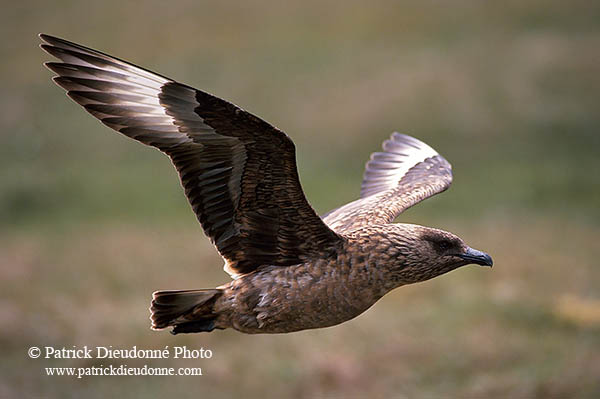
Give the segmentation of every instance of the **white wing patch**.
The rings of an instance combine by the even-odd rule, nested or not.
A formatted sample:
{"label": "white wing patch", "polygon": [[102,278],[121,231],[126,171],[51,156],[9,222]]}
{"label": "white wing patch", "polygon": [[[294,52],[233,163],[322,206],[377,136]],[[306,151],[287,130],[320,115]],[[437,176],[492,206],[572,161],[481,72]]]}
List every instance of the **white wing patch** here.
{"label": "white wing patch", "polygon": [[360,197],[364,198],[389,189],[395,187],[411,168],[427,159],[439,155],[436,151],[426,144],[410,136],[394,132],[390,138],[383,143],[383,148],[384,152],[379,152],[373,153],[367,163],[362,184]]}
{"label": "white wing patch", "polygon": [[[56,83],[67,90],[70,97],[111,128],[120,131],[124,128],[133,127],[141,127],[166,135],[178,136],[176,142],[191,141],[188,136],[182,136],[174,120],[160,103],[160,96],[163,86],[171,80],[106,55],[100,52],[46,35],[41,35],[42,39],[48,43],[40,46],[47,52],[61,60],[63,63],[49,62],[44,64],[59,75],[53,78]],[[121,132],[137,140],[139,133],[129,134]]]}
{"label": "white wing patch", "polygon": [[225,265],[224,263],[223,270],[228,274],[229,274],[232,279],[238,279],[242,274],[237,273],[230,265],[230,262],[227,260],[225,260]]}
{"label": "white wing patch", "polygon": [[[99,68],[105,71],[120,73],[126,72],[126,79],[133,83],[146,86],[160,90],[160,87],[171,80],[157,74],[118,59],[95,50],[60,39],[43,34],[39,36],[46,42],[56,46],[51,48],[55,56],[66,63],[94,68]],[[48,47],[41,47],[45,50],[48,51]]]}

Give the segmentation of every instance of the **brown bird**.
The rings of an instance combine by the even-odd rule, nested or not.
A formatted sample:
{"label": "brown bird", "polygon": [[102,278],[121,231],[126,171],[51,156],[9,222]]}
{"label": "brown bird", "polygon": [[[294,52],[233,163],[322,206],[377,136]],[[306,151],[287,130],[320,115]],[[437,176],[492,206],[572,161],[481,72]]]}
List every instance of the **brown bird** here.
{"label": "brown bird", "polygon": [[76,102],[107,126],[144,144],[155,147],[169,156],[178,171],[187,197],[203,229],[224,259],[226,270],[234,280],[214,289],[158,291],[153,294],[151,317],[153,330],[173,327],[172,333],[208,332],[217,329],[233,328],[244,333],[281,333],[332,326],[357,317],[393,288],[427,280],[468,264],[493,266],[491,256],[468,246],[455,234],[423,226],[391,223],[401,212],[419,202],[448,188],[452,180],[451,165],[431,147],[412,137],[396,133],[383,143],[383,152],[373,153],[367,164],[359,199],[319,217],[305,198],[298,178],[294,143],[284,132],[229,102],[116,58],[65,40],[42,34],[41,48],[62,62],[47,62],[46,66],[57,74],[53,79]]}

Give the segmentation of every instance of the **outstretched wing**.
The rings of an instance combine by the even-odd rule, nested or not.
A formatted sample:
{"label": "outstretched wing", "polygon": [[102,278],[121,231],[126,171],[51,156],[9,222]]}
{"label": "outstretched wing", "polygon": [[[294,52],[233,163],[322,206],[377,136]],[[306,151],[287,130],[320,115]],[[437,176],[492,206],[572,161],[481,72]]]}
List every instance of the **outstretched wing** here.
{"label": "outstretched wing", "polygon": [[39,35],[46,44],[40,45],[44,50],[62,61],[45,63],[47,67],[59,75],[53,80],[67,91],[68,96],[109,127],[144,144],[156,147],[170,157],[178,171],[187,197],[204,230],[226,261],[226,270],[234,276],[250,272],[264,264],[284,266],[296,264],[310,258],[331,255],[340,239],[316,214],[304,196],[297,173],[294,144],[286,134],[257,117],[226,101],[97,51],[49,35]]}
{"label": "outstretched wing", "polygon": [[329,227],[340,233],[349,231],[366,225],[390,223],[404,210],[429,197],[445,190],[449,187],[452,181],[451,165],[430,146],[410,136],[397,133],[393,133],[391,137],[383,143],[383,152],[373,153],[367,163],[361,189],[361,194],[359,199],[334,210],[322,217]]}

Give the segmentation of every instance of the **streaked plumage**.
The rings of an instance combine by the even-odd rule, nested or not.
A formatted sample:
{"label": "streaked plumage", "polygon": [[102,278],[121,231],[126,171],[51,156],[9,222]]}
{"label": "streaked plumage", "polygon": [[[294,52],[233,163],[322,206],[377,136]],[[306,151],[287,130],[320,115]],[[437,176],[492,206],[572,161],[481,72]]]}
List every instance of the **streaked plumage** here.
{"label": "streaked plumage", "polygon": [[44,64],[57,74],[54,80],[76,102],[109,127],[144,144],[155,147],[170,157],[178,171],[187,197],[205,232],[225,260],[225,269],[235,280],[216,289],[156,292],[151,306],[153,327],[157,329],[174,326],[174,332],[194,332],[231,327],[246,333],[275,333],[330,326],[351,319],[364,311],[390,290],[399,286],[428,279],[469,263],[492,264],[489,256],[466,246],[458,237],[443,231],[420,226],[390,223],[404,210],[426,198],[448,188],[452,180],[450,164],[429,146],[412,137],[395,133],[383,144],[383,152],[374,153],[367,164],[359,199],[330,212],[322,218],[317,215],[304,196],[297,173],[294,144],[285,133],[231,103],[108,55],[52,36],[40,35],[43,49],[61,61]]}

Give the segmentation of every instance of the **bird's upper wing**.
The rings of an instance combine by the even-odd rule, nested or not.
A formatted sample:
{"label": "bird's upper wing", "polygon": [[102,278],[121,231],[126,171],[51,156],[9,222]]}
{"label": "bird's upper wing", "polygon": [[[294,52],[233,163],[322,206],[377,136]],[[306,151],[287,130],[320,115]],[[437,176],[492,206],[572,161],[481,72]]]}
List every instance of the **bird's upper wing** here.
{"label": "bird's upper wing", "polygon": [[234,277],[254,270],[261,265],[292,265],[314,257],[332,255],[341,238],[325,225],[306,200],[298,178],[294,144],[285,133],[231,103],[105,54],[55,37],[39,35],[46,44],[40,45],[44,50],[62,61],[45,63],[47,67],[59,75],[53,80],[67,91],[68,96],[109,127],[140,142],[157,148],[169,156],[178,171],[187,197],[204,230],[226,261],[226,270]]}
{"label": "bird's upper wing", "polygon": [[322,217],[329,227],[340,233],[346,232],[366,225],[390,223],[404,210],[429,197],[445,190],[449,187],[452,181],[451,165],[430,146],[410,136],[397,133],[393,133],[391,137],[383,143],[383,152],[373,153],[367,163],[361,189],[360,199],[352,202],[334,210]]}

